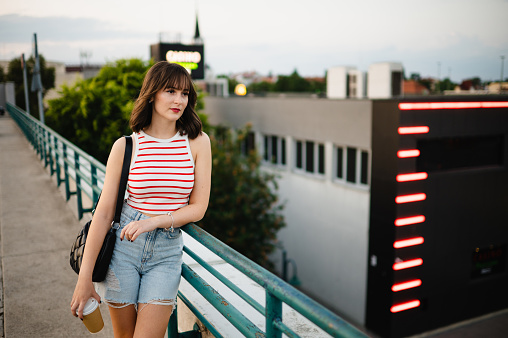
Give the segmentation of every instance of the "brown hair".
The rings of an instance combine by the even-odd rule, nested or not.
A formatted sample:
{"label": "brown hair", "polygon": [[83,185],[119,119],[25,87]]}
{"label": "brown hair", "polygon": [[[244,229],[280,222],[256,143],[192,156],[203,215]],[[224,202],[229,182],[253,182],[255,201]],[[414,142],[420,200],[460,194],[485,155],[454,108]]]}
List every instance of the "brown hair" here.
{"label": "brown hair", "polygon": [[197,94],[190,75],[188,71],[183,67],[177,64],[164,61],[160,61],[151,67],[145,76],[140,92],[139,96],[136,100],[130,118],[130,126],[133,132],[139,132],[151,124],[152,116],[152,105],[149,101],[154,99],[156,92],[170,88],[189,91],[188,98],[188,103],[181,117],[177,120],[176,125],[177,130],[182,134],[187,134],[191,140],[195,138],[202,132],[202,123],[194,109],[197,101]]}

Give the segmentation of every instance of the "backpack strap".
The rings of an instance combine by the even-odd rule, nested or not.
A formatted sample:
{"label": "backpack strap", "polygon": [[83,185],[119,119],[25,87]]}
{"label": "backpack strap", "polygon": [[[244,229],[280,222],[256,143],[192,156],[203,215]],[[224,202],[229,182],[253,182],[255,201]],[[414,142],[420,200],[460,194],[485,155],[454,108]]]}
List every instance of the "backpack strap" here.
{"label": "backpack strap", "polygon": [[118,193],[115,214],[113,221],[115,223],[119,223],[123,204],[124,200],[127,183],[129,172],[130,164],[132,156],[132,136],[125,136],[126,142],[125,152],[124,157],[119,188]]}

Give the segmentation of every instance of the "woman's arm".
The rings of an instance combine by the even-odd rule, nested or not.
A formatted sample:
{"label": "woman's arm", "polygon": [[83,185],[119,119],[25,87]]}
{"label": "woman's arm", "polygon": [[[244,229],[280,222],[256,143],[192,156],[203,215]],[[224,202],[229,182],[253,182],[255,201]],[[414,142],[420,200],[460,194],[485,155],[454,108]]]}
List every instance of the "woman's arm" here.
{"label": "woman's arm", "polygon": [[92,282],[92,275],[96,260],[103,243],[106,234],[110,229],[114,216],[116,204],[126,143],[125,138],[121,138],[114,143],[107,162],[104,184],[99,202],[96,208],[89,231],[87,238],[81,266],[79,276],[71,303],[71,311],[73,315],[77,315],[82,319],[82,312],[85,304],[90,297],[95,297],[99,302],[100,298],[94,289]]}
{"label": "woman's arm", "polygon": [[201,220],[205,214],[208,206],[211,186],[211,177],[212,161],[210,139],[204,132],[195,139],[190,141],[191,151],[194,157],[195,166],[194,173],[194,186],[190,196],[188,205],[172,213],[173,218],[168,215],[162,215],[139,221],[135,221],[130,223],[122,229],[121,238],[134,241],[141,233],[151,231],[157,228],[167,228],[171,227],[172,223],[175,228],[182,226],[191,222],[195,222]]}

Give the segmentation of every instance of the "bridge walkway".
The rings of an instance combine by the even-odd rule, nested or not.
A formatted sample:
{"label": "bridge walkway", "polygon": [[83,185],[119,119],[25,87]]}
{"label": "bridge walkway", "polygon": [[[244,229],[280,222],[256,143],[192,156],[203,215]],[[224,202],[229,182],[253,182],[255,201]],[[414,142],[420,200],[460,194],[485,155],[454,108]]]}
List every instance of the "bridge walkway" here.
{"label": "bridge walkway", "polygon": [[[5,337],[86,337],[90,335],[81,321],[72,316],[70,312],[70,302],[77,277],[69,266],[69,253],[71,244],[80,227],[80,223],[66,203],[65,199],[56,184],[55,177],[51,177],[43,166],[14,121],[7,114],[0,117],[0,246],[2,283],[3,309],[3,332]],[[113,337],[110,324],[95,337]],[[101,308],[105,321],[109,321],[107,307],[103,304]]]}

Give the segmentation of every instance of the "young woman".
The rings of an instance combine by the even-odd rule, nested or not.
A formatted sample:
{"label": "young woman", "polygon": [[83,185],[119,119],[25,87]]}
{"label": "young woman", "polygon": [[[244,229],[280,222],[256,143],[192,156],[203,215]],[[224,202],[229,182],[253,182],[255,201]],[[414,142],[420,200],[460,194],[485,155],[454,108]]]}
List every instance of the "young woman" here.
{"label": "young woman", "polygon": [[163,61],[156,64],[146,74],[140,93],[131,115],[130,124],[133,131],[133,153],[128,182],[128,197],[123,206],[120,223],[118,227],[116,244],[106,279],[96,285],[98,294],[92,282],[93,267],[104,238],[113,219],[126,142],[124,137],[114,143],[107,163],[105,179],[101,197],[92,221],[83,258],[82,265],[71,303],[71,313],[81,319],[84,306],[90,297],[105,301],[109,307],[115,337],[163,337],[170,316],[174,308],[180,279],[183,247],[180,226],[200,220],[204,215],[208,205],[211,181],[211,150],[209,137],[201,130],[202,124],[194,110],[197,97],[189,72],[181,66]]}

